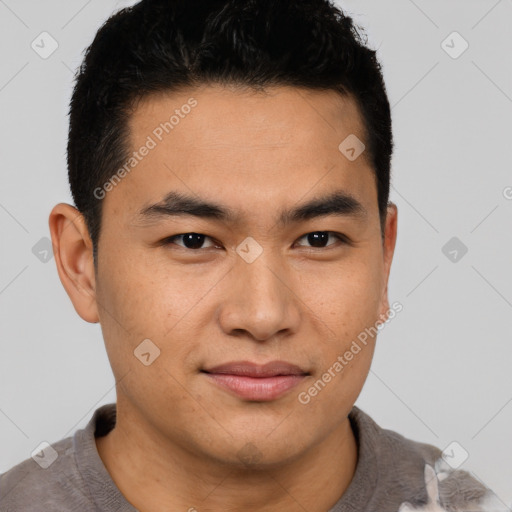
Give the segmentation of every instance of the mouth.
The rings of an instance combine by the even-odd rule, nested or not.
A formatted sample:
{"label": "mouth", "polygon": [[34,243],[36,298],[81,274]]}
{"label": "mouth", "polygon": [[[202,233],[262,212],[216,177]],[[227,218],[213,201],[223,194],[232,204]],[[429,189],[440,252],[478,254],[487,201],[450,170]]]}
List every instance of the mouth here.
{"label": "mouth", "polygon": [[270,401],[275,400],[283,396],[303,381],[310,374],[296,365],[282,361],[273,361],[263,365],[245,361],[238,361],[224,364],[210,368],[201,370],[210,381],[228,392],[248,401]]}

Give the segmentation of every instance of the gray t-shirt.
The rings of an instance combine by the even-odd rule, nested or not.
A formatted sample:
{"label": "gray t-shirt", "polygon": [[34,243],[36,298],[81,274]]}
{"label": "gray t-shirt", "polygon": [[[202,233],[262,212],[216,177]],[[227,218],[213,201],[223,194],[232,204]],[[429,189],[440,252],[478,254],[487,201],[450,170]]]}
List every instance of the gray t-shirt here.
{"label": "gray t-shirt", "polygon": [[[329,512],[347,512],[474,511],[494,512],[507,509],[495,495],[465,471],[451,469],[441,457],[441,451],[433,446],[412,441],[392,431],[380,428],[364,411],[355,406],[349,416],[358,444],[358,460],[356,470],[349,487],[334,507]],[[68,512],[137,512],[135,508],[126,500],[111,478],[98,454],[94,438],[106,435],[116,424],[116,404],[107,404],[97,409],[85,429],[77,430],[74,435],[55,443],[32,458],[27,459],[0,476],[0,512],[33,512],[37,511]]]}

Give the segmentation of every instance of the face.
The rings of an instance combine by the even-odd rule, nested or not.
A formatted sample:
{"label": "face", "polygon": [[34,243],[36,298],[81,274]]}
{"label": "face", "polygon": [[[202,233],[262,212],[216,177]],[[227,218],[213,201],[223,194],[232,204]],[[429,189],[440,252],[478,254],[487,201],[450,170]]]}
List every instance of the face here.
{"label": "face", "polygon": [[[139,154],[117,183],[105,186],[95,288],[95,300],[109,358],[118,384],[118,400],[141,429],[203,458],[231,464],[239,463],[244,450],[257,450],[259,463],[275,464],[298,456],[336,430],[344,421],[362,388],[371,363],[375,339],[369,336],[357,352],[353,343],[363,331],[383,319],[388,307],[386,287],[395,234],[396,212],[390,208],[383,242],[378,208],[375,176],[364,152],[357,158],[338,149],[341,142],[353,134],[364,142],[362,119],[353,101],[334,93],[279,87],[260,93],[211,86],[183,92],[149,97],[139,103],[130,120],[132,150]],[[229,371],[248,371],[240,362],[253,362],[257,369],[273,360],[286,376],[265,377],[265,382],[249,376],[228,377]],[[226,373],[211,371],[217,366],[236,362]],[[164,124],[176,112],[171,126]]]}

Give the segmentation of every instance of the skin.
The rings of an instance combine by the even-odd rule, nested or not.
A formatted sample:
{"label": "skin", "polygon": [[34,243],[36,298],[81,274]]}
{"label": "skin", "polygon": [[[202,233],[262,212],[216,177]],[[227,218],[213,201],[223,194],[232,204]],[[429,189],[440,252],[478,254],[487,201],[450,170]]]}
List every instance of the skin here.
{"label": "skin", "polygon": [[[350,133],[365,141],[361,115],[351,98],[328,92],[275,86],[266,93],[207,85],[197,89],[148,97],[139,103],[130,119],[132,149],[140,148],[155,128],[192,96],[199,104],[104,198],[97,267],[93,264],[92,245],[82,216],[70,205],[58,204],[51,213],[50,226],[59,276],[79,315],[88,322],[100,322],[110,363],[117,382],[117,425],[111,433],[96,440],[98,451],[109,473],[127,500],[142,512],[171,510],[224,511],[326,511],[338,501],[353,477],[357,461],[357,444],[347,417],[362,388],[370,367],[376,339],[372,339],[307,405],[298,400],[299,393],[308,390],[366,328],[385,318],[388,310],[387,285],[396,237],[397,210],[389,205],[382,236],[375,178],[365,153],[351,162],[337,148]],[[236,360],[247,360],[262,363],[279,359],[298,365],[310,374],[295,388],[273,402],[246,401],[212,384],[200,369]],[[230,208],[238,217],[232,222],[189,216],[143,218],[139,211],[162,200],[169,191],[177,191]],[[281,211],[330,194],[334,189],[353,196],[366,210],[362,215],[326,215],[281,226],[278,220]],[[181,238],[163,245],[158,243],[169,236],[193,232],[207,235],[204,249],[186,249]],[[145,367],[133,351],[147,337],[160,349],[160,356]],[[250,235],[264,250],[254,262],[248,264],[235,250]],[[321,231],[343,233],[350,243],[330,237],[326,247],[311,247],[305,234]],[[252,461],[240,456],[253,453]]]}

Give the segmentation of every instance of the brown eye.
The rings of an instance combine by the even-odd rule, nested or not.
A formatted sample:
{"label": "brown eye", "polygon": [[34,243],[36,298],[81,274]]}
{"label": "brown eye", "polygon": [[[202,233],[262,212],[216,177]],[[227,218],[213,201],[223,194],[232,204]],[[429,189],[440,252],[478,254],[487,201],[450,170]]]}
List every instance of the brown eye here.
{"label": "brown eye", "polygon": [[[316,232],[312,232],[303,236],[298,240],[306,240],[310,247],[317,248],[324,248],[333,245],[337,240],[345,244],[346,240],[343,235],[328,231],[318,231]],[[333,242],[329,243],[329,240],[334,238]],[[308,247],[308,245],[298,244],[302,246]]]}
{"label": "brown eye", "polygon": [[[184,233],[186,234],[175,235],[166,239],[165,242],[167,244],[171,244],[173,243],[187,249],[196,250],[205,248],[210,247],[214,247],[215,245],[211,240],[211,238],[205,235],[197,233]],[[205,241],[209,241],[209,245],[204,246]]]}

